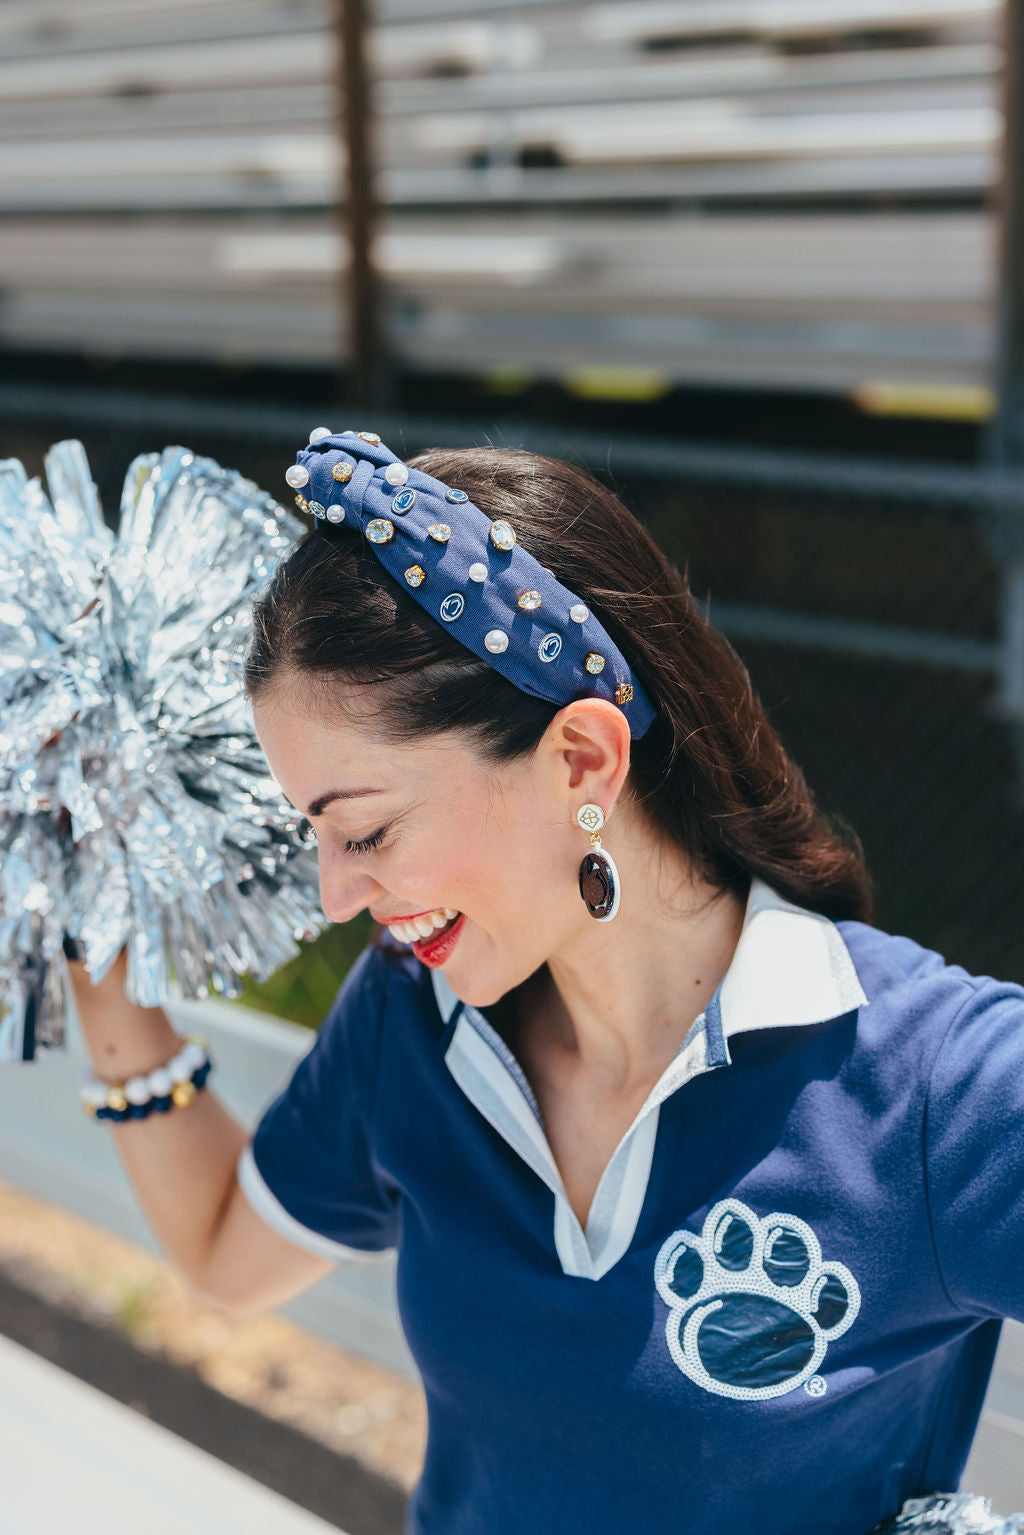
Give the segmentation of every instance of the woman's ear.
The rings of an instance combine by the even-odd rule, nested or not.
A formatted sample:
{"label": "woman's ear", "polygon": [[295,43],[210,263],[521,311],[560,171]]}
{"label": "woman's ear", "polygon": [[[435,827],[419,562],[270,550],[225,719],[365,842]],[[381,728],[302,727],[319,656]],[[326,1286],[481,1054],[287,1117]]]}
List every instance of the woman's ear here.
{"label": "woman's ear", "polygon": [[575,701],[561,709],[551,722],[552,747],[558,759],[568,789],[583,799],[599,803],[608,815],[629,771],[631,739],[629,725],[620,709],[606,700],[592,698]]}

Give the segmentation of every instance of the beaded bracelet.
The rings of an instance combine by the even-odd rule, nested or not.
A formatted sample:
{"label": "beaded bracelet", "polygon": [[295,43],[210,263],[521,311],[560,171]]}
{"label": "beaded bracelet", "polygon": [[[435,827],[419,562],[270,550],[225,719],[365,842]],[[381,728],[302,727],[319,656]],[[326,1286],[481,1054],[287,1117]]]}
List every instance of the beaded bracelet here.
{"label": "beaded bracelet", "polygon": [[91,1117],[119,1122],[129,1119],[143,1119],[153,1112],[166,1112],[173,1106],[187,1106],[204,1086],[213,1064],[207,1040],[201,1034],[187,1035],[185,1045],[167,1064],[119,1083],[103,1082],[94,1076],[86,1080],[80,1089],[84,1112]]}

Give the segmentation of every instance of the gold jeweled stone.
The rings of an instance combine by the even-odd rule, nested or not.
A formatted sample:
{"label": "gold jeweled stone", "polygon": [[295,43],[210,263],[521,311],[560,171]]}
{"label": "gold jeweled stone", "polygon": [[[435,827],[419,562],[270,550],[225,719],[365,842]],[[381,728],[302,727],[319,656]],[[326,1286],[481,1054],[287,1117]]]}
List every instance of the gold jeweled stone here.
{"label": "gold jeweled stone", "polygon": [[427,532],[432,539],[437,542],[444,543],[448,541],[451,535],[451,529],[449,525],[444,523],[436,523],[428,526]]}
{"label": "gold jeweled stone", "polygon": [[331,472],[332,476],[338,483],[347,483],[352,477],[354,470],[354,466],[340,461],[333,466]]}
{"label": "gold jeweled stone", "polygon": [[302,494],[297,494],[294,498],[295,504],[301,512],[309,512],[310,508],[307,500]]}
{"label": "gold jeweled stone", "polygon": [[410,586],[417,587],[422,584],[425,578],[425,571],[418,565],[413,565],[404,572],[405,579]]}
{"label": "gold jeweled stone", "polygon": [[587,655],[584,664],[585,668],[589,673],[594,674],[600,673],[603,669],[605,664],[605,658],[598,653],[592,652]]}
{"label": "gold jeweled stone", "polygon": [[174,1105],[183,1107],[187,1106],[195,1098],[197,1090],[195,1084],[190,1080],[174,1083],[171,1095]]}
{"label": "gold jeweled stone", "polygon": [[489,531],[491,541],[496,548],[505,551],[509,551],[516,545],[517,539],[513,528],[506,520],[500,519],[492,522]]}
{"label": "gold jeweled stone", "polygon": [[107,1090],[106,1103],[107,1107],[116,1111],[124,1111],[127,1107],[128,1101],[122,1087],[112,1086]]}
{"label": "gold jeweled stone", "polygon": [[542,599],[540,593],[534,590],[528,590],[521,593],[518,599],[517,604],[519,608],[528,611],[534,610],[540,606]]}
{"label": "gold jeweled stone", "polygon": [[617,686],[615,692],[615,703],[622,705],[632,700],[634,695],[634,690],[632,684],[624,683]]}
{"label": "gold jeweled stone", "polygon": [[379,444],[381,439],[379,435],[373,432],[360,431],[357,435],[363,440],[375,445]]}
{"label": "gold jeweled stone", "polygon": [[394,524],[385,518],[376,518],[370,520],[366,527],[366,538],[377,545],[388,541],[394,536]]}

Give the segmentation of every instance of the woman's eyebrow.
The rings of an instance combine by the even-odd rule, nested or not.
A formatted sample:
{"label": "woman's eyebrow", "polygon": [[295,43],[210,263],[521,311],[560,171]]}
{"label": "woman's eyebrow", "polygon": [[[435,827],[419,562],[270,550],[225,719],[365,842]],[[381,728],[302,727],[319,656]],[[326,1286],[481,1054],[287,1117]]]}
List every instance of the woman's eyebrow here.
{"label": "woman's eyebrow", "polygon": [[366,787],[354,789],[340,789],[329,791],[315,799],[309,807],[306,813],[310,818],[320,816],[327,806],[336,800],[353,798],[385,792],[383,789]]}

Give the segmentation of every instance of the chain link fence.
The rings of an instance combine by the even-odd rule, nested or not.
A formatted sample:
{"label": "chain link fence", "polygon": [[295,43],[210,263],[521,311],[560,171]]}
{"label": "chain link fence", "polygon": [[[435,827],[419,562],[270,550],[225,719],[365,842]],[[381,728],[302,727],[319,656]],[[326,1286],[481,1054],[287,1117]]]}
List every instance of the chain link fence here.
{"label": "chain link fence", "polygon": [[[711,620],[738,648],[774,725],[807,776],[823,811],[850,823],[861,838],[878,888],[878,926],[913,938],[974,973],[1024,980],[1024,477],[951,466],[696,446],[557,428],[537,421],[484,422],[376,412],[370,424],[400,454],[435,444],[515,443],[581,463],[614,487],[683,570]],[[337,406],[308,410],[33,385],[0,391],[0,454],[22,458],[30,473],[40,473],[47,446],[65,436],[83,440],[108,513],[115,514],[125,471],[133,455],[178,442],[244,472],[275,495],[283,493],[283,470],[314,424],[339,420]],[[340,977],[371,931],[366,917],[326,935],[250,999],[308,1023],[323,1017]]]}

